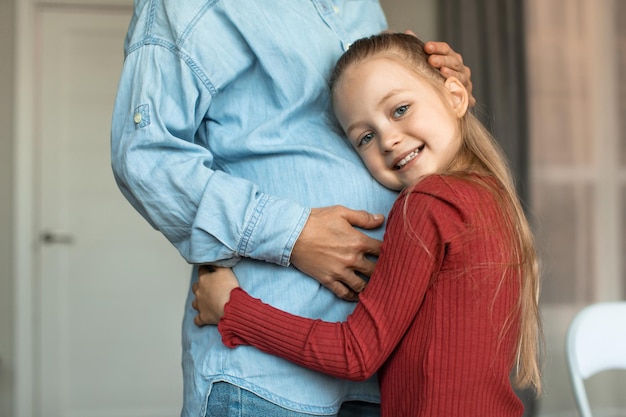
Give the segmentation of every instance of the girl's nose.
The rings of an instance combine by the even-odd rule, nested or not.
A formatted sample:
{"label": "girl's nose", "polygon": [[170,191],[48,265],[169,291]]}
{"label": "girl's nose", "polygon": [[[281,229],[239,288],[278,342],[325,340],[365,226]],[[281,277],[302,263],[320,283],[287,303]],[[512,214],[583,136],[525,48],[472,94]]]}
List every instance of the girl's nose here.
{"label": "girl's nose", "polygon": [[396,131],[390,131],[382,135],[380,142],[381,153],[387,153],[393,150],[393,148],[401,142],[401,134]]}

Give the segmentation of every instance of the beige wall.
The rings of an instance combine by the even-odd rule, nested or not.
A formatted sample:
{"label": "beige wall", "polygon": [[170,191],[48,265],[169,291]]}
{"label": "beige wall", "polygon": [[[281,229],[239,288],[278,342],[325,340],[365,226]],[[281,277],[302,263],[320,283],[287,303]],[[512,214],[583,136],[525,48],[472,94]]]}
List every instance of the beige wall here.
{"label": "beige wall", "polygon": [[13,321],[14,317],[13,298],[12,249],[12,223],[13,147],[12,141],[13,133],[13,83],[12,77],[13,73],[14,5],[14,0],[0,0],[0,58],[0,113],[0,416],[8,416],[12,415],[13,377]]}

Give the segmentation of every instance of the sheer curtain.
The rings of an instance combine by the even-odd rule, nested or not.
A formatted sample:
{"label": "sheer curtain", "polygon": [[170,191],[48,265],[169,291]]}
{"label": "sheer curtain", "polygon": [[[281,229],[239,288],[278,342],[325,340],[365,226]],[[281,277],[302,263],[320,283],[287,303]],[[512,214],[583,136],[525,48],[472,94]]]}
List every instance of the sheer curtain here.
{"label": "sheer curtain", "polygon": [[[577,416],[568,380],[563,348],[566,329],[575,313],[590,303],[626,299],[626,266],[624,255],[626,248],[625,206],[626,196],[626,133],[624,121],[625,98],[623,77],[626,69],[626,0],[525,0],[530,122],[530,184],[532,207],[538,219],[537,235],[543,255],[543,274],[542,309],[546,331],[547,359],[544,368],[544,380],[547,391],[541,402],[541,416]],[[607,372],[587,383],[595,415],[617,416],[626,414],[625,377]]]}
{"label": "sheer curtain", "polygon": [[438,4],[438,10],[440,34],[439,39],[445,40],[457,51],[462,52],[465,63],[472,69],[473,91],[478,103],[474,112],[496,137],[507,155],[516,179],[520,195],[524,201],[528,196],[528,135],[525,60],[523,5],[523,0],[440,0]]}

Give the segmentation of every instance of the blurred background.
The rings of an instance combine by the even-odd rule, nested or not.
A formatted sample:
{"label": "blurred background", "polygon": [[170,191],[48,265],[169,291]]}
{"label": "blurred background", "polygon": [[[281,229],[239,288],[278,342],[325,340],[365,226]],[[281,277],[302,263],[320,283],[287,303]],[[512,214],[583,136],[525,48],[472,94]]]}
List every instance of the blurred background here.
{"label": "blurred background", "polygon": [[[131,0],[0,0],[0,307],[0,417],[154,417],[178,415],[181,402],[180,325],[189,269],[163,238],[147,226],[122,197],[112,179],[108,158],[111,109],[122,59],[122,44],[132,7]],[[392,30],[413,29],[423,40],[445,40],[461,53],[473,72],[476,112],[501,142],[515,171],[519,190],[538,237],[543,271],[542,311],[546,333],[545,392],[537,401],[527,400],[529,415],[553,417],[577,416],[564,359],[564,337],[570,321],[582,307],[595,302],[626,299],[626,221],[626,86],[621,77],[626,75],[626,0],[381,0]],[[610,372],[594,376],[588,384],[597,416],[626,416],[626,376]]]}

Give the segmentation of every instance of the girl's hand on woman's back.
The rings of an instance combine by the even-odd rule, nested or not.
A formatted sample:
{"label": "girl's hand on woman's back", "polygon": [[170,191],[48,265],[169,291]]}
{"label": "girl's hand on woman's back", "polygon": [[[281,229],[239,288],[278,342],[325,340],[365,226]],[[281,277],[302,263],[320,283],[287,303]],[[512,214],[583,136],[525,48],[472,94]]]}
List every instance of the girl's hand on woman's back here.
{"label": "girl's hand on woman's back", "polygon": [[229,301],[231,290],[239,286],[238,281],[231,268],[223,268],[206,265],[200,265],[198,272],[198,281],[192,285],[192,290],[195,297],[191,304],[193,308],[198,311],[198,315],[194,319],[194,323],[198,326],[203,326],[208,324],[217,325],[224,312],[224,306]]}

